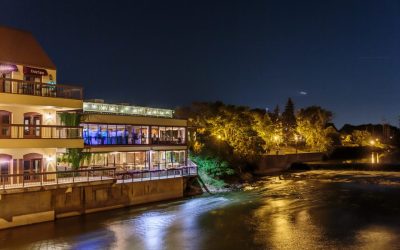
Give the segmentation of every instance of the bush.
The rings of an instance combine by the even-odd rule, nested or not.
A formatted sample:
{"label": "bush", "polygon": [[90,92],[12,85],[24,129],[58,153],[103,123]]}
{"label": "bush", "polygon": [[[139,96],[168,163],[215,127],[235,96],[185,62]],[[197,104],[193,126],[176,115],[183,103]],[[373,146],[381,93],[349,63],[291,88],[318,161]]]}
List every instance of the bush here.
{"label": "bush", "polygon": [[228,162],[224,160],[219,157],[215,156],[195,155],[191,154],[190,157],[193,162],[197,164],[199,174],[203,181],[207,184],[215,187],[220,188],[224,187],[226,184],[222,179],[222,177],[235,174],[235,172],[230,166]]}

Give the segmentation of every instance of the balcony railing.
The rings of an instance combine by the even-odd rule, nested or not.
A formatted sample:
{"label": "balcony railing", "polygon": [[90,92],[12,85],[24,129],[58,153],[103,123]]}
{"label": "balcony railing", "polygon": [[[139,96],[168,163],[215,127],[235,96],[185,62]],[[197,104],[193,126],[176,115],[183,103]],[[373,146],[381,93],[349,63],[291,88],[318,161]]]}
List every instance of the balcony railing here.
{"label": "balcony railing", "polygon": [[85,135],[84,137],[84,141],[85,145],[92,146],[96,146],[119,145],[186,145],[186,142],[180,138],[172,139],[168,140],[164,139],[164,140],[155,139],[151,138],[150,140],[144,139],[135,139],[134,137],[124,136],[91,136]]}
{"label": "balcony railing", "polygon": [[35,125],[13,124],[0,124],[0,139],[82,139],[82,127],[65,126],[55,125]]}
{"label": "balcony railing", "polygon": [[133,171],[117,172],[115,168],[95,168],[80,170],[70,170],[51,172],[44,172],[36,173],[32,172],[19,174],[0,174],[0,191],[5,191],[10,189],[34,187],[65,184],[111,181],[119,183],[139,182],[144,181],[175,178],[186,176],[197,176],[197,166],[185,166],[185,167],[169,169]]}
{"label": "balcony railing", "polygon": [[70,86],[66,85],[54,84],[41,83],[14,79],[4,78],[0,77],[0,93],[5,93],[26,95],[30,95],[48,97],[52,97],[72,99],[83,100],[83,92],[82,87]]}
{"label": "balcony railing", "polygon": [[115,180],[115,168],[103,168],[99,169],[73,170],[68,171],[46,172],[42,172],[36,173],[32,172],[19,174],[6,174],[0,175],[0,190],[12,189],[17,188],[22,188],[42,186],[52,185],[67,184],[81,183],[99,181],[111,181]]}
{"label": "balcony railing", "polygon": [[196,166],[184,166],[186,167],[172,168],[168,169],[152,170],[130,171],[116,172],[116,177],[119,183],[145,181],[162,179],[182,177],[183,176],[196,176],[198,175]]}

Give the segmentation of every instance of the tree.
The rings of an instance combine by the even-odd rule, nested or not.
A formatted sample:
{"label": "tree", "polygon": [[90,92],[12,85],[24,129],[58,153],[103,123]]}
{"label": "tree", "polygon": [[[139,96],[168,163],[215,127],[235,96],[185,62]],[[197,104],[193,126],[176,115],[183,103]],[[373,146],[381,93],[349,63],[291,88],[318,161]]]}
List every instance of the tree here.
{"label": "tree", "polygon": [[276,144],[276,141],[274,140],[274,136],[278,134],[278,137],[282,135],[276,131],[276,127],[273,123],[268,113],[258,112],[252,112],[251,114],[253,118],[253,130],[257,132],[258,136],[264,141],[263,147],[265,152],[269,152],[273,149]]}
{"label": "tree", "polygon": [[332,117],[332,112],[329,111],[317,106],[312,106],[307,108],[299,110],[297,117],[297,131],[301,137],[305,139],[306,146],[308,146],[311,150],[324,151],[328,150],[332,144],[332,139],[328,136],[331,131],[332,130],[327,128],[327,124],[331,121]]}
{"label": "tree", "polygon": [[352,141],[353,143],[358,145],[359,146],[366,146],[370,145],[370,141],[372,137],[371,133],[365,130],[354,130],[351,135]]}
{"label": "tree", "polygon": [[278,104],[274,109],[273,112],[270,112],[269,115],[272,122],[275,123],[279,122],[281,119],[280,108]]}
{"label": "tree", "polygon": [[297,124],[296,119],[294,112],[294,105],[293,101],[289,98],[285,107],[285,109],[283,113],[282,114],[282,121],[284,137],[285,142],[289,143],[293,141]]}

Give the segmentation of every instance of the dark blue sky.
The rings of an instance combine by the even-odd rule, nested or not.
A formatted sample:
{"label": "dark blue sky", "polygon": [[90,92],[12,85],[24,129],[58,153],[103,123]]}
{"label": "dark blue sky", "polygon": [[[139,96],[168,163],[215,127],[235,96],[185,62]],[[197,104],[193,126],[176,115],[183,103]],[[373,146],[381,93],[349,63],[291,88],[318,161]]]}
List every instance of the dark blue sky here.
{"label": "dark blue sky", "polygon": [[[0,24],[29,30],[36,36],[58,67],[58,83],[84,85],[86,98],[102,98],[109,101],[166,107],[189,104],[193,101],[210,101],[221,100],[225,102],[263,108],[268,107],[272,109],[277,103],[283,106],[289,96],[293,98],[297,107],[316,104],[334,111],[337,126],[347,122],[356,124],[370,122],[380,123],[384,119],[398,126],[400,82],[400,0],[383,0],[287,1],[283,0],[269,1],[172,1],[107,1],[1,0]],[[308,95],[300,95],[299,91],[306,91]]]}

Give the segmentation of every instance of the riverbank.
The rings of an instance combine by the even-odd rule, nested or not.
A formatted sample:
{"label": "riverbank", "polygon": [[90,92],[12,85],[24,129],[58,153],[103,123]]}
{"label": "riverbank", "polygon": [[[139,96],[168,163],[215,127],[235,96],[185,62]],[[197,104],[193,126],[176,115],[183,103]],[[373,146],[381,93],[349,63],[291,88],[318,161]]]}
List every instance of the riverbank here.
{"label": "riverbank", "polygon": [[32,249],[49,248],[72,249],[147,249],[151,250],[172,249],[256,249],[396,249],[400,242],[400,203],[397,198],[400,194],[400,172],[344,171],[316,171],[288,172],[279,176],[260,178],[251,190],[224,193],[213,195],[203,195],[190,198],[156,203],[91,214],[23,227],[0,231],[0,249]]}
{"label": "riverbank", "polygon": [[361,162],[363,163],[354,162],[350,163],[342,162],[331,162],[314,162],[294,163],[291,165],[290,170],[343,170],[366,171],[400,171],[400,163],[369,163]]}
{"label": "riverbank", "polygon": [[61,184],[57,186],[43,186],[27,189],[22,189],[8,190],[0,194],[0,229],[3,229],[55,220],[61,218],[76,216],[102,211],[148,203],[183,198],[190,189],[194,195],[196,190],[192,190],[190,183],[195,182],[196,176],[178,177],[172,178],[157,179],[133,182],[126,181],[122,183],[111,179],[97,182]]}

